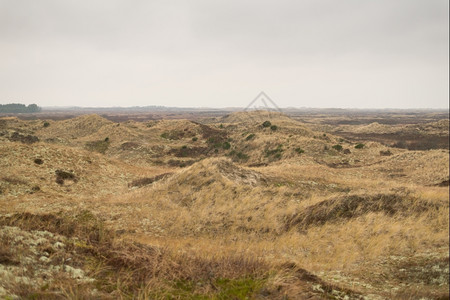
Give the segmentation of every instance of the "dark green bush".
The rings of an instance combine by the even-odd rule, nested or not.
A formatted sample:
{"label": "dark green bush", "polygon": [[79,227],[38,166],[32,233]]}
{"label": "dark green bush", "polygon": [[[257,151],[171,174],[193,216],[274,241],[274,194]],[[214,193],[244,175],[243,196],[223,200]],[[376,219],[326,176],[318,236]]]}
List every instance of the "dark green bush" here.
{"label": "dark green bush", "polygon": [[332,148],[338,151],[340,151],[344,148],[339,144],[335,144],[337,145],[333,145]]}
{"label": "dark green bush", "polygon": [[270,121],[266,121],[262,123],[262,126],[266,128],[271,126],[272,125]]}
{"label": "dark green bush", "polygon": [[194,140],[194,142],[198,140],[198,138],[197,137],[193,137],[192,140],[193,142]]}
{"label": "dark green bush", "polygon": [[231,144],[228,142],[224,142],[222,146],[223,149],[227,150],[231,148]]}
{"label": "dark green bush", "polygon": [[356,145],[355,144],[355,149],[360,149],[364,148],[365,144],[360,143]]}
{"label": "dark green bush", "polygon": [[245,139],[247,141],[248,141],[254,138],[255,136],[255,134],[251,133],[253,134],[249,134]]}
{"label": "dark green bush", "polygon": [[295,151],[299,154],[301,154],[305,152],[303,149],[299,148],[295,148]]}
{"label": "dark green bush", "polygon": [[271,125],[273,126],[270,126],[270,129],[273,131],[275,131],[279,128],[275,125]]}
{"label": "dark green bush", "polygon": [[48,122],[44,122],[43,125],[43,127],[49,127],[50,125],[50,123]]}

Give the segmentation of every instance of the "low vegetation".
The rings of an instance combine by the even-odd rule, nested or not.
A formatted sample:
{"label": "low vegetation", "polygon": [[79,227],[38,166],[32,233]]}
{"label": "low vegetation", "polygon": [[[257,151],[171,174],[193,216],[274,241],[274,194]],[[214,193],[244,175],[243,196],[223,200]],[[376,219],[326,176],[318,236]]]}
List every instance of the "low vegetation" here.
{"label": "low vegetation", "polygon": [[253,134],[249,134],[245,139],[247,141],[249,141],[255,138],[256,135],[252,133]]}
{"label": "low vegetation", "polygon": [[273,160],[277,160],[281,159],[283,151],[284,151],[282,144],[279,144],[276,148],[272,149],[266,149],[265,152],[265,156],[270,159]]}
{"label": "low vegetation", "polygon": [[263,127],[266,128],[273,126],[272,125],[270,121],[264,121],[262,124]]}
{"label": "low vegetation", "polygon": [[334,145],[331,147],[337,151],[342,151],[343,148],[342,145],[338,144]]}
{"label": "low vegetation", "polygon": [[304,150],[298,147],[299,148],[296,148],[294,149],[296,153],[301,154],[305,152]]}

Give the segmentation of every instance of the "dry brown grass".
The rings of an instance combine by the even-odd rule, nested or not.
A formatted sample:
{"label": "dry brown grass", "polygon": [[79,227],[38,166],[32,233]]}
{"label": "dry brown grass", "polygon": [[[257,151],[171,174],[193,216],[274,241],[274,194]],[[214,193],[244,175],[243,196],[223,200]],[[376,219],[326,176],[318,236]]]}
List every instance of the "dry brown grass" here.
{"label": "dry brown grass", "polygon": [[[177,253],[165,248],[145,245],[133,242],[118,241],[109,230],[105,228],[100,220],[85,210],[75,215],[61,214],[34,215],[27,213],[0,217],[0,226],[15,226],[27,231],[43,230],[69,238],[66,242],[71,254],[71,265],[81,266],[95,282],[82,284],[61,274],[60,278],[46,285],[44,289],[28,284],[8,285],[9,291],[15,295],[39,299],[54,298],[85,298],[98,297],[107,299],[118,298],[173,298],[197,295],[204,297],[233,297],[243,295],[250,295],[273,298],[280,298],[287,293],[294,295],[311,295],[315,293],[311,284],[322,284],[328,294],[334,290],[346,294],[353,294],[350,290],[341,290],[328,284],[292,263],[280,265],[275,269],[263,260],[240,254],[204,256],[192,253]],[[294,292],[289,290],[297,282],[301,282],[304,286]],[[12,253],[7,253],[7,260],[2,260],[2,264],[13,262],[17,264],[21,263],[11,260]],[[97,291],[93,293],[93,286],[100,287]]]}
{"label": "dry brown grass", "polygon": [[[42,142],[53,137],[52,143],[41,142],[30,145],[2,140],[0,147],[0,193],[2,226],[18,226],[26,231],[45,230],[69,237],[75,260],[94,278],[101,297],[114,299],[119,298],[156,299],[205,297],[221,299],[232,298],[282,298],[285,294],[294,299],[314,296],[343,298],[346,294],[358,299],[358,293],[388,298],[439,298],[448,290],[449,188],[438,186],[448,179],[448,151],[411,151],[390,148],[369,140],[362,149],[354,149],[355,144],[333,135],[314,132],[297,122],[280,115],[272,115],[270,121],[279,128],[275,131],[260,126],[267,116],[257,112],[252,119],[237,124],[233,118],[241,119],[241,115],[233,115],[206,125],[184,120],[156,121],[151,124],[132,122],[116,124],[96,116],[86,116],[62,122],[53,122],[44,129],[42,122],[9,120],[4,127],[8,130],[20,129],[23,134],[36,134]],[[35,292],[37,298],[92,298],[93,285],[77,283],[69,278],[64,278],[44,291],[23,287],[23,297]],[[104,155],[83,150],[86,141],[102,140],[109,136],[109,148]],[[68,180],[62,186],[55,182],[55,170],[63,170],[75,175],[78,181]],[[212,136],[229,143],[231,149],[217,148],[207,140]],[[0,252],[5,261],[22,262],[4,247]],[[352,152],[346,154],[331,147],[338,143]],[[175,140],[160,137],[165,132],[178,133]],[[248,155],[247,160],[235,159],[231,152]],[[200,148],[217,157],[206,158],[205,152],[197,153]],[[383,150],[392,151],[392,156],[380,156]],[[43,164],[33,163],[39,157]]]}

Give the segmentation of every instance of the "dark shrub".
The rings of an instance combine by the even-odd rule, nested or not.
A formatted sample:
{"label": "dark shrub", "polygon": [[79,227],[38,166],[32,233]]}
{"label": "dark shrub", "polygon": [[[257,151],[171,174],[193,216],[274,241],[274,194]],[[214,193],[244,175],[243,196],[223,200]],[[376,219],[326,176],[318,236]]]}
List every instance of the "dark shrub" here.
{"label": "dark shrub", "polygon": [[272,125],[270,121],[266,121],[262,123],[262,126],[266,128],[271,126]]}
{"label": "dark shrub", "polygon": [[193,137],[192,140],[193,142],[194,140],[194,142],[198,140],[198,138],[197,137]]}
{"label": "dark shrub", "polygon": [[305,152],[303,149],[299,148],[295,148],[295,151],[299,154],[301,154]]}
{"label": "dark shrub", "polygon": [[50,125],[50,123],[48,122],[44,122],[43,125],[43,127],[49,127]]}
{"label": "dark shrub", "polygon": [[364,148],[365,144],[359,143],[356,145],[355,144],[355,149],[360,149]]}
{"label": "dark shrub", "polygon": [[255,136],[255,134],[251,133],[253,134],[249,134],[245,139],[247,141],[252,140]]}
{"label": "dark shrub", "polygon": [[223,149],[227,150],[231,148],[231,144],[228,142],[224,142],[222,146],[223,148]]}
{"label": "dark shrub", "polygon": [[340,151],[344,148],[339,144],[335,144],[337,145],[333,145],[332,148],[338,151]]}
{"label": "dark shrub", "polygon": [[34,164],[35,163],[39,165],[43,164],[43,160],[39,158],[37,158],[34,160]]}
{"label": "dark shrub", "polygon": [[275,125],[271,125],[273,126],[270,126],[270,129],[273,131],[275,131],[279,128]]}

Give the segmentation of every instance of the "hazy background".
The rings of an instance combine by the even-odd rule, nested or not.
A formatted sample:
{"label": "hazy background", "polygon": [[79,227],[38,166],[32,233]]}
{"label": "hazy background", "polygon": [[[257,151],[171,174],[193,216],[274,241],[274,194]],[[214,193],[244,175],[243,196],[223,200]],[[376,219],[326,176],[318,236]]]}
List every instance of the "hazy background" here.
{"label": "hazy background", "polygon": [[152,105],[204,107],[246,106],[262,89],[281,107],[434,108],[448,108],[449,90],[449,21],[447,0],[387,0],[367,1],[355,0],[229,1],[187,0],[157,1],[93,0],[89,1],[61,0],[0,0],[0,103],[20,102],[25,104],[36,103],[41,106],[139,106]]}

